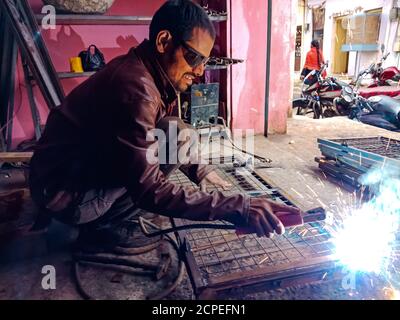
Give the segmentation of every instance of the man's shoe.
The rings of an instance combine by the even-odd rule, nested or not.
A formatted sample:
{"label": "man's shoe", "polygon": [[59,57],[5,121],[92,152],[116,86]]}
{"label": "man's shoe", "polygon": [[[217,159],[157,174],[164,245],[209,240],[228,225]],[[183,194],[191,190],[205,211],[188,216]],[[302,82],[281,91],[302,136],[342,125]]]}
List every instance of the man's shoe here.
{"label": "man's shoe", "polygon": [[125,220],[116,225],[100,228],[91,228],[87,226],[82,226],[77,241],[78,249],[85,251],[93,252],[118,251],[122,253],[125,251],[128,253],[138,253],[144,251],[148,251],[158,246],[161,237],[154,237],[150,238],[145,235],[142,231],[139,224],[135,221]]}

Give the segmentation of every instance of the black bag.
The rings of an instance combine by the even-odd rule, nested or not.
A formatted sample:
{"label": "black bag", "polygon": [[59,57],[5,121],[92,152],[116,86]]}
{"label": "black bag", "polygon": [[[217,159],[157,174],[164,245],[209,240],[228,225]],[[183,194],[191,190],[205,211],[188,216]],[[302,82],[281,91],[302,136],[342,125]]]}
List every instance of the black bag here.
{"label": "black bag", "polygon": [[[88,49],[85,51],[80,52],[79,57],[81,58],[84,71],[98,71],[105,67],[105,61],[104,56],[100,51],[95,45],[90,45]],[[94,47],[96,53],[92,54],[91,53],[91,48]]]}

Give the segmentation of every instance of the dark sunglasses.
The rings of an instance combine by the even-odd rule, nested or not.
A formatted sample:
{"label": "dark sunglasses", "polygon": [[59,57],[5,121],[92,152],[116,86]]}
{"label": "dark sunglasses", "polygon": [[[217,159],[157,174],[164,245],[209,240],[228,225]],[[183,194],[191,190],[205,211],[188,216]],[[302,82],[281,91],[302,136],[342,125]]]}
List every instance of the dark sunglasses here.
{"label": "dark sunglasses", "polygon": [[194,68],[202,64],[206,65],[210,58],[211,57],[206,57],[204,56],[196,50],[188,45],[185,41],[181,41],[181,44],[184,49],[185,47],[186,52],[184,53],[184,57],[187,63],[193,68]]}

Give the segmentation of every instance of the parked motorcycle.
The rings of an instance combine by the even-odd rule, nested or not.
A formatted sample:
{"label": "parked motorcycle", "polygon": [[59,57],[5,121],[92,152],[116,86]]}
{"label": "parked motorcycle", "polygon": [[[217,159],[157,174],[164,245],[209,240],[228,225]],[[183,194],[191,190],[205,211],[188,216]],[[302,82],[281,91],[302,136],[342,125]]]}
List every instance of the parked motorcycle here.
{"label": "parked motorcycle", "polygon": [[400,101],[391,97],[384,95],[378,95],[365,98],[360,92],[361,83],[365,74],[368,74],[369,70],[367,69],[360,72],[357,77],[354,84],[353,92],[348,94],[346,97],[346,101],[348,101],[350,106],[349,118],[367,124],[393,131],[400,131]]}
{"label": "parked motorcycle", "polygon": [[400,71],[397,67],[393,66],[384,69],[382,66],[383,62],[384,62],[390,54],[389,52],[384,55],[381,58],[378,63],[373,63],[366,69],[361,72],[371,75],[371,79],[369,79],[369,83],[366,87],[370,88],[374,88],[380,86],[389,86],[393,84],[393,82],[400,82]]}
{"label": "parked motorcycle", "polygon": [[[374,96],[381,95],[392,97],[400,98],[400,86],[394,86],[388,85],[398,78],[400,79],[400,74],[395,73],[399,70],[395,67],[386,68],[389,70],[383,72],[379,71],[376,71],[377,67],[376,64],[371,64],[367,69],[363,70],[358,74],[356,79],[352,83],[357,89],[359,95],[365,98],[369,98]],[[365,82],[365,76],[372,74],[376,76],[379,75],[379,78],[372,79],[373,82],[369,84],[369,86],[361,88],[361,83]],[[390,79],[386,79],[392,75],[395,75]],[[387,57],[387,53],[383,58]],[[384,84],[378,86],[376,84]]]}
{"label": "parked motorcycle", "polygon": [[357,94],[356,96],[348,118],[359,121],[363,123],[371,125],[392,131],[400,132],[400,101],[396,99],[386,96],[375,96],[367,99]]}
{"label": "parked motorcycle", "polygon": [[[386,69],[382,69],[382,62],[387,58],[388,54],[385,54],[377,64],[372,64],[366,69],[360,72],[355,80],[351,85],[332,77],[323,79],[322,75],[329,63],[324,64],[321,69],[312,71],[304,80],[302,87],[302,97],[298,99],[293,100],[293,108],[297,108],[297,114],[302,116],[313,112],[313,117],[317,119],[321,117],[331,117],[337,115],[348,115],[350,119],[356,120],[371,125],[393,131],[400,131],[400,101],[391,97],[393,96],[400,95],[400,87],[389,86],[390,81],[400,81],[400,71],[395,67],[391,67]],[[361,83],[367,74],[371,74],[377,78],[376,83],[385,83],[385,85],[372,87],[367,89],[361,89]]]}
{"label": "parked motorcycle", "polygon": [[318,120],[321,116],[324,118],[342,115],[349,115],[350,105],[353,100],[348,98],[348,94],[353,94],[353,90],[350,85],[333,77],[327,77],[325,80],[322,76],[328,65],[327,61],[320,70],[314,70],[307,75],[304,80],[302,86],[302,97],[293,100],[292,105],[293,108],[297,108],[297,115],[306,115],[313,112],[313,118]]}

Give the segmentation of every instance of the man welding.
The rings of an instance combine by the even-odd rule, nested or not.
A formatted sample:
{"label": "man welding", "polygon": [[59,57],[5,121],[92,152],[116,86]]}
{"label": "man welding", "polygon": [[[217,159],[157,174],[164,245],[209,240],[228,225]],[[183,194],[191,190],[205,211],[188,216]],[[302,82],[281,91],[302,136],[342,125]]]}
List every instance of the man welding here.
{"label": "man welding", "polygon": [[147,132],[159,127],[167,133],[170,122],[178,123],[179,131],[186,127],[179,118],[170,117],[167,111],[177,98],[177,93],[186,91],[192,84],[194,78],[202,75],[215,40],[215,30],[205,11],[201,7],[189,0],[173,0],[165,3],[156,13],[151,23],[149,39],[127,53],[114,59],[98,72],[71,92],[61,106],[51,111],[42,137],[39,142],[31,162],[30,183],[33,200],[51,217],[71,225],[80,225],[79,244],[111,249],[115,247],[134,248],[143,244],[138,226],[130,220],[135,209],[140,208],[161,215],[199,221],[224,220],[259,236],[271,237],[274,233],[283,234],[284,228],[276,213],[300,214],[298,209],[275,203],[266,199],[250,198],[243,194],[225,196],[220,192],[208,193],[177,185],[167,180],[167,176],[178,168],[193,181],[198,184],[210,184],[229,189],[229,184],[222,179],[208,166],[196,164],[179,165],[147,162],[146,154],[153,142],[146,140]]}

